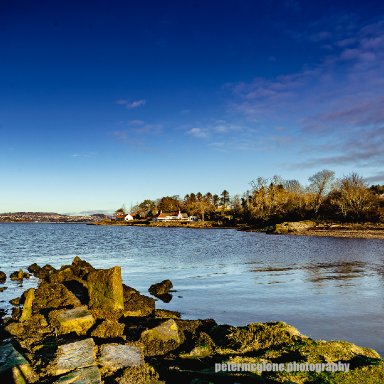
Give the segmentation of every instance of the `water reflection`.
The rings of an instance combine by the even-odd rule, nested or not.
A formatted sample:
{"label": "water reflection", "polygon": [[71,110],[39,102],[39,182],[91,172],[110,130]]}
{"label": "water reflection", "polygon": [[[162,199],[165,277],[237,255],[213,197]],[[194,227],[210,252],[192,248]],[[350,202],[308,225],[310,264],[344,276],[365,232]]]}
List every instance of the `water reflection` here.
{"label": "water reflection", "polygon": [[[303,268],[308,273],[307,281],[318,284],[321,284],[327,281],[342,281],[356,279],[361,278],[368,275],[367,263],[362,261],[336,261],[338,262],[317,263],[305,265]],[[351,283],[347,283],[346,285],[351,285]],[[344,284],[339,284],[339,286],[343,286]]]}

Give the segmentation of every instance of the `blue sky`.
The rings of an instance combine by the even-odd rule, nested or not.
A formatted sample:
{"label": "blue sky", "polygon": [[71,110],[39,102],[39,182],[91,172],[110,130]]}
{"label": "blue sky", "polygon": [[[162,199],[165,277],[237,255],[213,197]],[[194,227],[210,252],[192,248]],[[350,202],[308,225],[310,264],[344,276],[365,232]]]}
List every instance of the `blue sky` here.
{"label": "blue sky", "polygon": [[249,190],[249,182],[259,176],[270,177],[276,174],[305,183],[312,174],[324,168],[333,169],[339,177],[356,170],[371,183],[384,183],[384,3],[380,1],[301,1],[297,0],[177,1],[21,1],[2,0],[0,8],[0,212],[28,210],[39,211],[73,212],[98,209],[113,210],[125,203],[128,207],[143,199],[201,191],[219,194],[225,188],[233,195]]}

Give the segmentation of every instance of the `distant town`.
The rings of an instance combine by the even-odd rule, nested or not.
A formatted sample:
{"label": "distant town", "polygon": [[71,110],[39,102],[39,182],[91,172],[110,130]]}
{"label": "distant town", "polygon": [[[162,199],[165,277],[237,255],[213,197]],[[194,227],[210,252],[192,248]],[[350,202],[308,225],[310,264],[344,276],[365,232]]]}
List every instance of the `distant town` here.
{"label": "distant town", "polygon": [[55,213],[45,212],[16,212],[12,213],[0,213],[0,222],[44,222],[73,223],[80,223],[97,222],[106,219],[107,217],[106,215],[102,214],[83,215],[77,216],[67,215]]}

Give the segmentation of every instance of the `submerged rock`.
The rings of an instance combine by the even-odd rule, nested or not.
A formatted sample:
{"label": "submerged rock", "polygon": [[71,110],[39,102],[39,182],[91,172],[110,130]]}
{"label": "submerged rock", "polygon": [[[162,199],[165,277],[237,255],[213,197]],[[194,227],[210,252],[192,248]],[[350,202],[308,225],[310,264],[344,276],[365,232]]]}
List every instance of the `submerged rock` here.
{"label": "submerged rock", "polygon": [[161,296],[169,293],[173,286],[172,282],[168,279],[167,280],[163,280],[162,282],[151,285],[149,289],[148,290],[152,295],[157,296]]}
{"label": "submerged rock", "polygon": [[21,269],[18,271],[12,272],[10,276],[10,279],[14,281],[23,281],[21,280],[26,279],[30,278],[31,275],[29,273],[25,272]]}
{"label": "submerged rock", "polygon": [[0,271],[0,283],[2,284],[6,282],[6,278],[7,278],[6,274],[2,271]]}
{"label": "submerged rock", "polygon": [[90,272],[87,276],[87,281],[89,297],[89,307],[91,308],[100,309],[108,311],[124,310],[124,298],[121,272],[121,268],[117,266],[110,269],[103,269]]}

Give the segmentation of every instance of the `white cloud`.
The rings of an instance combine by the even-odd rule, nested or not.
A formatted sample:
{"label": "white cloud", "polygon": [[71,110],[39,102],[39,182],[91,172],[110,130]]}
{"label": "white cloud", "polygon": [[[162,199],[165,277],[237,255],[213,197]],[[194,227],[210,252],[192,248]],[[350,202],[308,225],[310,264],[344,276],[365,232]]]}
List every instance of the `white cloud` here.
{"label": "white cloud", "polygon": [[204,138],[204,139],[208,137],[208,135],[207,131],[197,127],[195,127],[187,131],[187,133],[196,138]]}
{"label": "white cloud", "polygon": [[116,99],[116,104],[119,105],[125,106],[125,108],[129,109],[129,110],[138,108],[145,105],[146,104],[146,100],[145,99],[141,99],[132,101],[131,102],[125,99],[118,99],[117,101]]}

